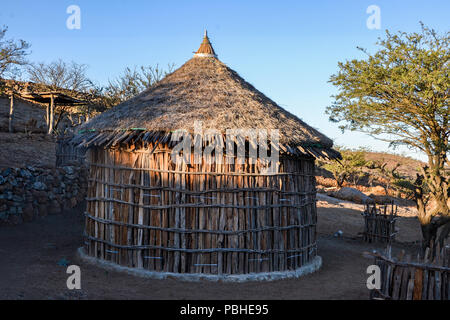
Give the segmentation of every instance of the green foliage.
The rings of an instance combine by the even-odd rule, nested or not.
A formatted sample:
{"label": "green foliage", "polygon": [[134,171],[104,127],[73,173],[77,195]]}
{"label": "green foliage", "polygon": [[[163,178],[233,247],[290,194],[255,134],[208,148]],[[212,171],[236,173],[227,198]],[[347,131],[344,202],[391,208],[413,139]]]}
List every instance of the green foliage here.
{"label": "green foliage", "polygon": [[398,191],[403,192],[407,195],[407,198],[409,198],[413,196],[414,192],[415,184],[414,186],[414,181],[411,180],[406,178],[399,178],[392,181],[392,184]]}
{"label": "green foliage", "polygon": [[434,31],[422,25],[422,33],[404,33],[392,34],[386,30],[386,38],[378,41],[380,50],[374,54],[369,54],[365,49],[357,48],[367,54],[367,60],[352,60],[344,63],[340,62],[338,73],[331,76],[330,82],[339,89],[332,106],[327,108],[327,113],[333,122],[344,122],[340,129],[358,130],[389,142],[394,146],[401,144],[419,149],[428,154],[444,153],[449,151],[448,137],[449,103],[450,85],[449,76],[450,66],[449,33],[440,36]]}
{"label": "green foliage", "polygon": [[364,168],[370,165],[370,162],[365,159],[365,150],[361,148],[357,150],[353,150],[340,147],[335,148],[340,152],[342,156],[342,160],[338,161],[337,160],[329,161],[319,161],[319,166],[331,172],[339,187],[342,187],[345,182],[351,181],[355,186],[361,178],[365,175]]}
{"label": "green foliage", "polygon": [[[425,244],[436,237],[437,228],[448,222],[447,235],[450,230],[449,187],[449,181],[445,166],[450,164],[448,159],[450,130],[449,126],[450,68],[450,32],[440,33],[423,25],[420,33],[399,32],[393,35],[387,30],[385,38],[378,41],[379,50],[372,55],[363,49],[358,48],[367,55],[366,59],[339,62],[339,71],[330,77],[330,82],[339,89],[333,104],[326,109],[331,121],[343,123],[340,128],[365,132],[379,139],[389,142],[391,146],[403,145],[423,151],[428,156],[428,166],[424,167],[414,183],[414,197],[418,210],[418,217],[423,227]],[[436,205],[430,210],[425,206],[431,198]],[[407,181],[397,181],[395,185],[408,186]]]}

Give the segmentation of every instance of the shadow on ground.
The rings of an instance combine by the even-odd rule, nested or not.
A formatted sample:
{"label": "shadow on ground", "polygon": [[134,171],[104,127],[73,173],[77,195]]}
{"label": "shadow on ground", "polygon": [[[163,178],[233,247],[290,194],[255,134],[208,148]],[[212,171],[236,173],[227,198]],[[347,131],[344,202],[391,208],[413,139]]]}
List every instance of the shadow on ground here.
{"label": "shadow on ground", "polygon": [[[0,227],[0,299],[185,299],[287,299],[291,300],[304,299],[367,299],[369,294],[366,284],[366,269],[373,261],[362,256],[362,252],[370,250],[383,248],[383,246],[363,243],[357,236],[362,226],[363,221],[359,211],[342,208],[318,208],[318,251],[323,260],[323,266],[318,272],[298,279],[291,279],[269,282],[225,283],[204,281],[200,282],[184,282],[172,279],[160,280],[137,278],[123,273],[111,272],[79,261],[75,251],[82,245],[83,217],[83,203],[79,207],[59,215],[48,216],[42,219],[14,227]],[[82,290],[68,290],[66,286],[66,264],[78,264],[81,268]],[[417,221],[405,218],[399,224],[402,241],[413,241],[419,237]],[[415,250],[414,246],[396,242],[394,249]],[[336,238],[332,235],[338,230],[344,231],[344,237]]]}

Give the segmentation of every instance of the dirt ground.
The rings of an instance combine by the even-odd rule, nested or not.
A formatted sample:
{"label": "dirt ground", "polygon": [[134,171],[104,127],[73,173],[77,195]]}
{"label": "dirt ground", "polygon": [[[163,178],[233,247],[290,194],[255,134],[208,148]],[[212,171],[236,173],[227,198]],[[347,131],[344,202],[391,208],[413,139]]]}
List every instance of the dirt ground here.
{"label": "dirt ground", "polygon": [[[76,251],[82,244],[83,219],[81,215],[83,205],[63,214],[48,216],[42,219],[18,226],[0,228],[0,299],[185,299],[325,299],[367,299],[369,293],[366,287],[366,269],[373,261],[362,256],[362,252],[383,247],[364,243],[357,237],[362,227],[362,217],[359,210],[347,208],[341,204],[318,201],[318,251],[323,260],[323,266],[319,271],[301,278],[266,282],[227,283],[203,281],[199,282],[185,282],[173,279],[157,280],[139,278],[117,272],[109,272],[101,268],[84,263],[77,258]],[[415,218],[404,217],[397,222],[400,230],[399,242],[394,245],[394,250],[404,249],[408,251],[415,250],[417,246],[414,242],[420,239],[419,225]],[[68,290],[66,286],[67,275],[65,266],[60,265],[63,258],[69,264],[78,264],[81,268],[81,290]],[[332,235],[339,230],[343,231],[343,237],[337,238]]]}

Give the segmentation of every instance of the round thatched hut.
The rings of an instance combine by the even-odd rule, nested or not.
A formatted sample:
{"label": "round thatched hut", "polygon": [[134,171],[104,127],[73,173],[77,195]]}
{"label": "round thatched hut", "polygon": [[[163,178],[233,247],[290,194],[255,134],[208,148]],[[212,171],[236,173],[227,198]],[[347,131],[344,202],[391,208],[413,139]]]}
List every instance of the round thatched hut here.
{"label": "round thatched hut", "polygon": [[[81,253],[98,262],[123,266],[156,275],[171,273],[180,276],[231,279],[255,279],[262,277],[297,275],[314,270],[321,265],[316,250],[316,217],[314,163],[315,157],[338,158],[340,154],[333,150],[331,140],[273,102],[218,59],[205,32],[203,42],[193,58],[146,91],[87,122],[72,142],[87,147],[87,159],[90,170],[86,212],[85,245]],[[264,162],[246,157],[241,161],[205,161],[206,157],[200,157],[195,161],[174,161],[173,152],[177,143],[173,138],[178,129],[183,129],[187,137],[194,132],[194,124],[200,120],[204,130],[214,129],[224,136],[229,129],[255,128],[279,131],[278,142],[269,141],[271,155],[279,154],[274,171],[268,171]],[[193,138],[192,149],[206,151],[208,139],[198,139],[198,133]],[[224,152],[223,159],[237,159],[232,150],[238,149],[238,142],[233,140],[232,147]],[[248,156],[253,146],[249,137],[240,145]]]}

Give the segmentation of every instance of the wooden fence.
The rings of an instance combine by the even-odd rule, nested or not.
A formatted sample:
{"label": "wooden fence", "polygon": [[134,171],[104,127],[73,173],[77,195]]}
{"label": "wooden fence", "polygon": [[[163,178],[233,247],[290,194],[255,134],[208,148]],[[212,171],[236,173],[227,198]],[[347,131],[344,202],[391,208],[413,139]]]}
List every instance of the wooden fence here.
{"label": "wooden fence", "polygon": [[85,147],[78,146],[72,143],[71,144],[71,140],[72,136],[68,135],[63,136],[59,136],[57,140],[56,149],[56,166],[59,167],[66,165],[73,164],[85,164],[86,151]]}
{"label": "wooden fence", "polygon": [[378,208],[376,204],[367,204],[365,210],[362,214],[364,217],[364,231],[363,233],[364,241],[371,243],[372,242],[378,242],[391,243],[395,238],[397,231],[395,227],[395,223],[398,218],[397,213],[397,207],[393,203],[389,205],[384,205],[378,206]]}
{"label": "wooden fence", "polygon": [[428,248],[423,257],[417,256],[416,261],[412,261],[411,255],[405,255],[404,251],[400,252],[396,258],[392,257],[390,245],[384,254],[374,253],[364,253],[375,258],[375,264],[380,267],[381,275],[381,289],[371,289],[370,298],[380,300],[449,300],[450,296],[450,247],[448,246],[441,249],[438,247],[434,256],[432,254],[432,250]]}

